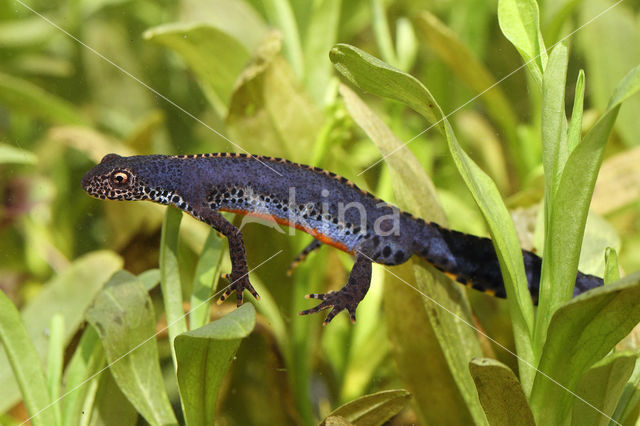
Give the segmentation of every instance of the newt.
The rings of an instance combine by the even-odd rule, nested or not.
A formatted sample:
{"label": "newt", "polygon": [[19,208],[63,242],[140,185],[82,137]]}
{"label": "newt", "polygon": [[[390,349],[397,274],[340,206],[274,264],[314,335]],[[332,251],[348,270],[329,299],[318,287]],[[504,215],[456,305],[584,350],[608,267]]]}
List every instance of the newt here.
{"label": "newt", "polygon": [[[406,213],[363,190],[347,179],[322,169],[292,162],[285,159],[237,153],[211,153],[206,154],[169,156],[159,155],[123,157],[116,154],[108,154],[82,178],[82,186],[87,193],[95,198],[115,200],[146,200],[177,207],[223,234],[228,240],[232,271],[226,277],[231,283],[219,300],[224,301],[235,290],[238,307],[243,301],[243,291],[248,290],[255,298],[259,297],[250,282],[243,238],[240,230],[221,215],[221,211],[264,218],[304,231],[315,238],[296,260],[295,264],[324,243],[356,256],[345,287],[339,290],[321,294],[308,294],[307,298],[321,300],[317,306],[299,313],[305,315],[331,308],[323,324],[328,323],[344,309],[355,323],[357,305],[365,296],[370,285],[373,262],[388,265],[400,265],[414,255],[421,257],[438,269],[463,284],[498,297],[507,297],[496,252],[490,239],[451,230]],[[535,304],[538,298],[542,258],[530,251],[522,250],[529,291]],[[577,272],[573,296],[604,284],[602,278]]]}

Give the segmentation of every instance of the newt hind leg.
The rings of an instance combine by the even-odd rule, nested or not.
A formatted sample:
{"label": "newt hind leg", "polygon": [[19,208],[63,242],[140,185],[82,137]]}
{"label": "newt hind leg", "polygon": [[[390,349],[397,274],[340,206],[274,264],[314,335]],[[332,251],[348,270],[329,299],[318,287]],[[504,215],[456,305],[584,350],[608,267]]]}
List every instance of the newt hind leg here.
{"label": "newt hind leg", "polygon": [[371,258],[359,252],[356,256],[356,261],[350,273],[347,284],[341,290],[320,294],[310,294],[305,297],[320,300],[322,302],[313,308],[300,312],[299,315],[305,315],[319,312],[326,309],[332,308],[322,324],[327,325],[337,314],[343,310],[347,310],[353,323],[356,319],[355,312],[359,303],[365,296],[369,288],[371,279],[372,263]]}
{"label": "newt hind leg", "polygon": [[304,261],[312,251],[319,249],[322,245],[322,242],[316,239],[314,239],[311,243],[306,246],[296,257],[292,262],[289,267],[287,271],[287,276],[291,276],[298,265]]}

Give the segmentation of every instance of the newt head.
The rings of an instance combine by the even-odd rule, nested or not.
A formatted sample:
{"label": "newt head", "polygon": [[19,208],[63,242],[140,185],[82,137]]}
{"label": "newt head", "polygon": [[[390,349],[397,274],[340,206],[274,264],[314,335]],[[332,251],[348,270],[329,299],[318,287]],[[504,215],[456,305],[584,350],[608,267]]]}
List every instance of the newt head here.
{"label": "newt head", "polygon": [[132,160],[136,157],[123,157],[112,153],[104,156],[100,163],[86,173],[82,180],[83,189],[90,195],[96,198],[104,199],[125,200],[134,200],[141,199],[143,194],[142,183],[138,178],[136,171],[136,162]]}

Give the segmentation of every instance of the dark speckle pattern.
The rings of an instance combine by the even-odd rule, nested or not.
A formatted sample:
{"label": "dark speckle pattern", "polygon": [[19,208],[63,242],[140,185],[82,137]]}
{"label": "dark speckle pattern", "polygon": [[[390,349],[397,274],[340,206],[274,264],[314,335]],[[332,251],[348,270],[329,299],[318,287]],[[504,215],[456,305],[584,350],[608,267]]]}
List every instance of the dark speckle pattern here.
{"label": "dark speckle pattern", "polygon": [[[231,284],[220,300],[225,299],[235,290],[238,306],[243,302],[242,294],[245,289],[258,298],[249,280],[244,243],[240,231],[220,215],[219,211],[228,211],[265,218],[304,230],[316,239],[296,261],[301,260],[322,243],[334,246],[357,256],[346,286],[338,291],[325,294],[312,294],[307,297],[322,300],[319,305],[300,314],[307,314],[330,308],[325,324],[342,310],[346,310],[354,322],[356,307],[366,294],[370,283],[372,262],[388,265],[401,264],[415,254],[425,259],[438,269],[460,282],[493,295],[504,297],[505,291],[496,254],[490,240],[446,229],[401,211],[360,188],[345,178],[319,168],[295,163],[285,159],[230,153],[169,156],[160,155],[125,157],[110,153],[83,177],[82,186],[89,194],[100,199],[123,200],[147,200],[180,208],[225,235],[229,242],[232,271],[228,278]],[[531,252],[523,251],[526,273],[533,299],[537,301],[541,259]],[[603,284],[600,278],[578,273],[574,295]],[[259,163],[268,163],[271,171]]]}

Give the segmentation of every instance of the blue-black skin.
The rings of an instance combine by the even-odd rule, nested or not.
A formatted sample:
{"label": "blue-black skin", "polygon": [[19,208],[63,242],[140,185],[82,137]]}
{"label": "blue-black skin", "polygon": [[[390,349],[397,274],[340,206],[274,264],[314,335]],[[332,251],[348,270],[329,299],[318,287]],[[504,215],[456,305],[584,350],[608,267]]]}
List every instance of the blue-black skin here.
{"label": "blue-black skin", "polygon": [[[242,303],[242,293],[245,288],[258,297],[249,281],[244,244],[239,230],[220,215],[219,211],[228,211],[267,218],[308,232],[316,239],[303,253],[299,260],[323,242],[355,255],[356,260],[346,285],[340,291],[307,296],[322,300],[318,306],[300,313],[308,314],[333,307],[325,320],[325,325],[339,312],[346,309],[354,322],[356,307],[366,294],[370,283],[372,262],[388,265],[401,264],[413,255],[421,257],[460,282],[499,297],[506,295],[498,260],[491,240],[446,229],[408,214],[362,190],[346,179],[324,170],[291,162],[283,159],[239,154],[219,153],[179,156],[163,156],[159,155],[126,157],[110,154],[84,176],[82,183],[84,189],[95,198],[121,200],[148,200],[163,204],[172,204],[213,227],[228,238],[233,269],[229,277],[232,284],[221,298],[223,300],[236,290],[238,306]],[[533,253],[522,250],[530,293],[536,303],[539,290],[541,259]],[[578,272],[574,296],[603,284],[602,279]]]}

